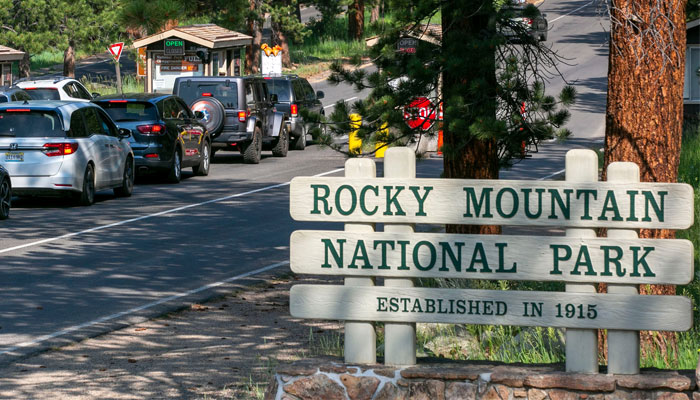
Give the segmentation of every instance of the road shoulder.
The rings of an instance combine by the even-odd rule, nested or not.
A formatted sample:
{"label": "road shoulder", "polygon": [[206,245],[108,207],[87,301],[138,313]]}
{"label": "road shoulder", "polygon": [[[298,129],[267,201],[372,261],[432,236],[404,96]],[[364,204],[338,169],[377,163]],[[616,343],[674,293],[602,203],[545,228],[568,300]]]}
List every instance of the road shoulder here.
{"label": "road shoulder", "polygon": [[188,308],[140,323],[72,345],[50,350],[0,368],[0,398],[65,399],[141,399],[145,398],[214,399],[259,399],[277,363],[314,355],[315,343],[333,341],[339,334],[340,324],[321,321],[300,321],[289,316],[289,288],[295,283],[319,283],[320,279],[313,277],[298,278],[287,272],[259,277],[261,283],[251,287],[240,285],[230,295],[202,304],[193,304]]}

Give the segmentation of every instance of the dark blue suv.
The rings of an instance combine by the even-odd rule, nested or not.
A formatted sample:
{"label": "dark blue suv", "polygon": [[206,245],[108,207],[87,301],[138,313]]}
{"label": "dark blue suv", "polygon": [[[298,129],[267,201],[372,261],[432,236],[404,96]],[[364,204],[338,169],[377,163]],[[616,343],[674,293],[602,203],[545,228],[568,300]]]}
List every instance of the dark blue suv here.
{"label": "dark blue suv", "polygon": [[131,131],[130,143],[134,153],[136,170],[140,174],[153,172],[160,173],[170,182],[176,183],[181,180],[181,168],[192,167],[195,175],[208,175],[211,156],[211,139],[203,124],[199,122],[188,106],[177,96],[152,93],[133,93],[121,95],[107,95],[96,98],[92,101],[102,107],[120,128],[125,128]]}

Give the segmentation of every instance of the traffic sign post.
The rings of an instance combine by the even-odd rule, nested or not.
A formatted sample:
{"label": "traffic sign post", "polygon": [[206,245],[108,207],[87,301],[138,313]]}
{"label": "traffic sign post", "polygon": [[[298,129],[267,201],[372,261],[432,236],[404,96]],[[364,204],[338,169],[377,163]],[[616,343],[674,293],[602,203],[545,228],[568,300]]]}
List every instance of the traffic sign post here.
{"label": "traffic sign post", "polygon": [[123,42],[113,44],[109,45],[108,49],[114,58],[115,60],[115,70],[117,81],[117,87],[120,94],[123,94],[123,91],[120,71],[120,67],[119,60],[124,46]]}

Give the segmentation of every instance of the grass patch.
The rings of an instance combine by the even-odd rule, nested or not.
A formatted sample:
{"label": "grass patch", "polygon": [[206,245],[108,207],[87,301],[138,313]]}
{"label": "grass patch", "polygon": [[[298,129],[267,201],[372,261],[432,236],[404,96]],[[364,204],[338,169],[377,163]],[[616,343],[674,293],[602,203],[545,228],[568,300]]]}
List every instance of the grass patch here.
{"label": "grass patch", "polygon": [[[59,66],[62,71],[62,65],[64,61],[64,52],[56,50],[47,50],[40,53],[30,55],[30,69],[33,73],[40,69],[53,67],[54,66]],[[76,60],[90,56],[83,51],[78,51],[76,54]]]}
{"label": "grass patch", "polygon": [[[106,79],[99,77],[88,77],[80,78],[81,83],[87,88],[90,93],[96,92],[102,95],[114,94],[118,93],[115,80]],[[122,77],[122,83],[123,93],[140,93],[144,92],[143,85],[143,79],[139,80],[135,75],[126,75]]]}
{"label": "grass patch", "polygon": [[367,55],[367,48],[364,41],[347,41],[335,39],[323,39],[313,38],[307,40],[303,43],[290,48],[290,56],[293,63],[300,64],[307,64],[322,61],[330,62],[341,59],[352,59]]}

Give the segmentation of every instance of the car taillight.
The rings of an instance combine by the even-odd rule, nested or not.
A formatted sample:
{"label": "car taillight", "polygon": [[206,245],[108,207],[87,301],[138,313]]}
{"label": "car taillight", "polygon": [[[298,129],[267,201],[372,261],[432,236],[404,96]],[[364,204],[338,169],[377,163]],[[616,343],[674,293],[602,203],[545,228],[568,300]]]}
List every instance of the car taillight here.
{"label": "car taillight", "polygon": [[136,127],[139,132],[144,135],[151,136],[157,136],[165,134],[166,129],[164,125],[160,124],[150,124],[148,125],[140,125]]}
{"label": "car taillight", "polygon": [[43,145],[43,153],[47,156],[51,157],[56,156],[61,156],[68,155],[72,154],[76,152],[78,148],[78,143],[48,143]]}
{"label": "car taillight", "polygon": [[206,93],[202,93],[201,96],[206,97],[212,97],[212,93],[208,92],[204,92]]}
{"label": "car taillight", "polygon": [[238,114],[238,118],[239,122],[245,122],[247,117],[247,112],[245,111],[239,111]]}
{"label": "car taillight", "polygon": [[291,107],[291,115],[292,117],[296,117],[298,114],[298,106],[296,104],[292,104]]}

